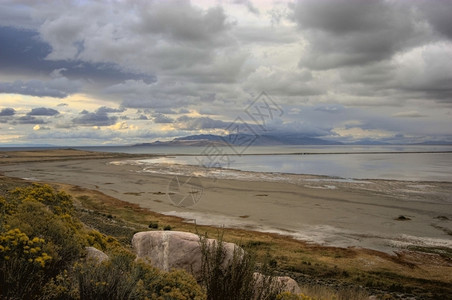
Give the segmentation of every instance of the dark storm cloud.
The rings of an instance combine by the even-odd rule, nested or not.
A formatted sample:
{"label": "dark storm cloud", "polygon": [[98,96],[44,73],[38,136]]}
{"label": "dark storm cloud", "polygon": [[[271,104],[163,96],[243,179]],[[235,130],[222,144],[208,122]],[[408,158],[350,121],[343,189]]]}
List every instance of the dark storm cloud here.
{"label": "dark storm cloud", "polygon": [[397,52],[423,43],[431,39],[425,26],[418,22],[414,10],[407,3],[399,2],[390,2],[382,0],[367,1],[355,0],[327,0],[321,1],[307,0],[298,2],[292,6],[294,19],[309,41],[309,52],[300,61],[300,66],[316,69],[328,69],[370,63],[390,58]]}
{"label": "dark storm cloud", "polygon": [[[52,130],[40,132],[43,126],[36,126],[35,138],[74,138],[73,143],[79,143],[78,138],[85,139],[83,143],[125,142],[168,135],[176,136],[218,131],[229,128],[229,122],[241,114],[253,97],[265,89],[284,110],[284,116],[267,126],[272,133],[353,139],[369,133],[373,137],[420,134],[445,133],[450,127],[450,106],[452,98],[452,24],[449,20],[452,13],[452,2],[448,0],[299,0],[267,1],[239,0],[206,2],[188,1],[28,1],[0,0],[0,78],[0,91],[37,96],[69,97],[63,100],[0,95],[0,107],[18,107],[17,115],[1,116],[0,122],[32,124],[49,121],[50,117],[37,118],[25,114],[34,107],[45,106],[60,110],[61,114],[52,121]],[[30,131],[33,127],[23,125],[3,133],[8,134]],[[86,126],[109,126],[119,122],[118,126],[96,130]],[[67,107],[56,106],[61,102],[68,103]]]}
{"label": "dark storm cloud", "polygon": [[187,1],[175,1],[173,2],[156,2],[149,5],[148,9],[142,9],[139,22],[137,26],[143,33],[160,34],[168,39],[172,39],[179,42],[194,43],[211,43],[215,41],[220,42],[217,38],[219,33],[227,29],[226,16],[222,8],[218,7],[210,8],[205,12],[200,9],[195,8]]}
{"label": "dark storm cloud", "polygon": [[16,112],[15,109],[11,108],[3,108],[0,112],[0,117],[8,116],[12,116],[15,115]]}
{"label": "dark storm cloud", "polygon": [[34,117],[34,116],[27,115],[18,118],[13,121],[13,124],[17,123],[20,124],[46,124],[47,122],[42,119]]}
{"label": "dark storm cloud", "polygon": [[126,110],[123,108],[119,108],[119,109],[107,107],[105,106],[103,106],[99,108],[95,111],[99,114],[116,113],[124,112]]}
{"label": "dark storm cloud", "polygon": [[[443,103],[451,103],[452,97],[452,59],[452,48],[443,43],[436,43],[418,48],[404,55],[400,55],[397,60],[377,63],[364,66],[356,66],[351,68],[343,69],[339,72],[344,85],[341,89],[349,94],[384,97],[387,99],[392,98],[395,105],[403,99],[418,99],[423,100],[428,99]],[[395,101],[396,97],[399,101]]]}
{"label": "dark storm cloud", "polygon": [[353,0],[306,0],[297,2],[294,8],[295,18],[301,29],[314,29],[321,30],[341,35],[356,32],[366,32],[373,31],[375,27],[389,26],[392,24],[381,24],[389,17],[381,14],[388,14],[389,12],[384,1],[378,0],[371,1]]}
{"label": "dark storm cloud", "polygon": [[157,108],[156,110],[155,108],[155,113],[168,114],[180,114],[189,113],[189,111],[188,110],[180,109],[180,110],[176,112],[176,111],[170,108]]}
{"label": "dark storm cloud", "polygon": [[19,80],[12,82],[0,82],[0,93],[20,94],[25,95],[29,95],[39,97],[47,97],[64,98],[73,93],[77,92],[79,88],[78,82],[74,81],[69,81],[68,79],[61,77],[62,78],[57,78],[47,81],[36,80],[24,81]]}
{"label": "dark storm cloud", "polygon": [[0,64],[2,67],[2,71],[14,74],[35,75],[47,75],[56,70],[62,70],[61,75],[71,79],[76,79],[93,80],[97,82],[113,84],[128,79],[142,80],[149,83],[155,81],[155,77],[150,75],[140,74],[124,71],[114,62],[91,62],[74,59],[68,60],[50,60],[45,58],[52,52],[52,47],[42,39],[37,31],[10,27],[0,27],[0,44],[2,47],[0,54]]}
{"label": "dark storm cloud", "polygon": [[184,106],[189,102],[185,99],[178,99],[172,95],[166,95],[166,98],[161,99],[150,96],[146,98],[124,99],[121,103],[122,107],[130,108],[143,109],[151,109],[159,112],[166,113],[175,113],[170,107],[177,106]]}
{"label": "dark storm cloud", "polygon": [[158,113],[153,115],[153,119],[154,123],[173,123],[174,121],[173,119],[160,113]]}
{"label": "dark storm cloud", "polygon": [[418,1],[420,13],[423,14],[436,31],[440,33],[446,37],[450,40],[452,40],[452,24],[451,20],[452,12],[452,6],[451,1],[447,0],[441,0],[432,2],[431,0],[425,0],[421,1]]}
{"label": "dark storm cloud", "polygon": [[56,110],[49,108],[41,107],[39,108],[34,108],[26,115],[33,116],[53,116],[58,114],[60,113]]}
{"label": "dark storm cloud", "polygon": [[36,22],[31,18],[31,8],[27,6],[20,3],[9,3],[0,3],[0,26],[13,26],[19,24],[23,28],[31,28],[37,26]]}
{"label": "dark storm cloud", "polygon": [[191,130],[214,129],[225,129],[231,124],[220,120],[216,120],[208,117],[195,117],[181,116],[175,121],[175,125],[178,129],[187,130]]}
{"label": "dark storm cloud", "polygon": [[72,121],[75,124],[85,126],[109,126],[115,124],[118,118],[117,116],[109,116],[108,113],[117,112],[121,111],[121,110],[110,108],[105,107],[101,107],[94,112],[89,112],[85,110],[81,112],[79,117],[74,118]]}

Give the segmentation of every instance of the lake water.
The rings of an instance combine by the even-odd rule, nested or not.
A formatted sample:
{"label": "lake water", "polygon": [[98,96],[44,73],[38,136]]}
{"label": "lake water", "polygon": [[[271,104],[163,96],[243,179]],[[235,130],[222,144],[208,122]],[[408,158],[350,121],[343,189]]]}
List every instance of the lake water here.
{"label": "lake water", "polygon": [[[365,179],[386,179],[424,181],[452,181],[452,145],[439,145],[431,146],[418,145],[410,146],[336,146],[273,146],[241,148],[219,147],[158,147],[154,146],[130,147],[91,147],[82,149],[104,151],[166,155],[166,157],[144,160],[140,162],[147,164],[173,164],[190,165],[231,169],[243,171],[321,175],[344,178]],[[243,155],[233,155],[239,152]]]}

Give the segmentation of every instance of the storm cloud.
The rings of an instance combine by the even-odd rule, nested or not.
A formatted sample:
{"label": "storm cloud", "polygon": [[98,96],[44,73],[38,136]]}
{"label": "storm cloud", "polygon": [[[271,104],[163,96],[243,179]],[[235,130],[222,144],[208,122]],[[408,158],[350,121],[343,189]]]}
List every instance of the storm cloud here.
{"label": "storm cloud", "polygon": [[13,116],[15,113],[15,109],[11,108],[3,108],[0,112],[0,117],[7,116]]}
{"label": "storm cloud", "polygon": [[0,82],[0,93],[18,94],[29,95],[39,97],[44,97],[65,98],[70,94],[75,93],[78,89],[78,83],[70,81],[65,78],[59,78],[54,80],[46,81],[35,80],[25,81],[20,80],[12,82]]}
{"label": "storm cloud", "polygon": [[[452,142],[451,122],[452,108],[452,50],[452,1],[406,0],[334,0],[266,1],[240,0],[215,2],[179,0],[165,1],[118,1],[108,4],[96,1],[32,1],[18,2],[9,0],[0,3],[0,122],[16,125],[9,132],[12,141],[16,136],[35,139],[42,137],[62,143],[66,134],[69,143],[78,144],[77,138],[102,144],[102,139],[124,144],[189,134],[222,132],[239,117],[248,122],[245,109],[265,90],[285,113],[268,123],[273,133],[325,138],[336,141],[353,142],[362,139],[399,143],[411,141],[422,142],[432,139]],[[33,131],[29,124],[40,125]]]}
{"label": "storm cloud", "polygon": [[94,112],[89,112],[85,110],[82,111],[79,116],[73,119],[72,122],[77,125],[88,126],[109,126],[115,124],[118,119],[118,116],[110,116],[109,113],[116,112],[120,112],[124,110],[110,108],[106,107],[100,107]]}
{"label": "storm cloud", "polygon": [[39,108],[34,108],[26,115],[35,116],[53,116],[58,114],[60,113],[56,110],[49,108],[41,107]]}
{"label": "storm cloud", "polygon": [[315,69],[327,69],[347,66],[360,65],[389,59],[396,53],[415,46],[421,45],[430,39],[429,32],[423,23],[417,23],[417,10],[401,1],[397,2],[391,2],[383,0],[368,1],[352,0],[328,0],[322,1],[306,0],[295,3],[293,9],[293,18],[297,22],[299,29],[305,31],[309,44],[309,49],[306,55],[299,62],[300,66]]}

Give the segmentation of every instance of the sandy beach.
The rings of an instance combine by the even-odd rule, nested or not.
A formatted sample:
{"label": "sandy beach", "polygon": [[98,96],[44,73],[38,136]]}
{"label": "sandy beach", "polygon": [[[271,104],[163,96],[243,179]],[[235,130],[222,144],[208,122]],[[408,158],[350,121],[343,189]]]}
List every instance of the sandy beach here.
{"label": "sandy beach", "polygon": [[[233,175],[227,170],[215,170],[216,175],[205,173],[204,169],[191,166],[174,166],[159,164],[145,167],[141,164],[119,156],[105,157],[99,156],[95,159],[79,160],[74,152],[71,159],[59,159],[22,162],[6,161],[7,153],[2,153],[0,172],[7,176],[25,178],[33,181],[65,183],[99,191],[115,198],[140,205],[153,211],[185,218],[189,222],[200,224],[231,227],[277,233],[305,241],[329,246],[369,248],[389,253],[408,246],[452,247],[452,182],[426,182],[371,180],[347,180],[317,176],[242,172],[234,171]],[[185,195],[196,202],[193,206],[179,206],[175,204]],[[174,190],[175,179],[180,182],[180,190]],[[190,177],[193,173],[198,177]]]}

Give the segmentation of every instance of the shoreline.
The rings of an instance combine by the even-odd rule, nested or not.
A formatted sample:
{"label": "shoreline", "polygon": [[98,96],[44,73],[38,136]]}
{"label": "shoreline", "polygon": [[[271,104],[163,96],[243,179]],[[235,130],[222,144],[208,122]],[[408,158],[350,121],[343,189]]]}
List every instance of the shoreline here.
{"label": "shoreline", "polygon": [[[444,154],[451,154],[452,151],[402,151],[404,152],[398,151],[359,151],[357,152],[298,152],[278,153],[280,152],[272,153],[248,153],[238,154],[234,153],[222,154],[225,156],[259,156],[272,155],[270,156],[279,155],[337,155],[344,155],[357,154],[361,155],[370,154],[437,154],[435,153]],[[211,156],[208,154],[179,154],[170,154],[167,156]]]}
{"label": "shoreline", "polygon": [[[198,222],[191,222],[179,217],[161,214],[159,208],[180,209],[172,204],[168,198],[166,186],[173,176],[158,174],[143,174],[138,166],[114,168],[107,162],[116,161],[116,157],[85,160],[66,160],[17,163],[0,166],[0,187],[3,191],[10,186],[27,183],[17,175],[35,174],[40,183],[49,184],[72,195],[77,206],[78,213],[86,225],[107,234],[112,234],[128,245],[134,232],[149,230],[148,225],[158,223],[161,229],[168,224],[175,230],[197,233],[208,232],[210,237],[215,237],[223,230],[225,241],[238,243],[251,248],[261,260],[269,253],[275,258],[280,273],[295,278],[300,284],[333,286],[339,288],[364,287],[373,294],[385,294],[410,295],[419,293],[427,297],[439,289],[450,295],[448,286],[452,283],[452,247],[414,245],[394,248],[389,251],[381,251],[375,248],[344,245],[340,247],[294,239],[288,232],[261,232],[250,226],[228,227],[202,225]],[[205,182],[205,193],[195,207],[185,209],[190,213],[202,210],[214,214],[216,204],[223,212],[228,211],[236,205],[246,207],[242,199],[249,200],[256,205],[252,207],[252,212],[258,215],[265,211],[271,217],[278,217],[277,205],[271,209],[265,208],[269,202],[279,202],[279,206],[289,204],[289,212],[296,210],[297,199],[309,199],[313,201],[302,201],[307,214],[301,221],[306,222],[317,213],[335,218],[353,207],[359,208],[364,217],[355,220],[365,223],[369,217],[362,212],[367,208],[375,209],[367,203],[357,201],[367,196],[367,200],[386,199],[392,201],[400,197],[388,197],[386,187],[397,188],[400,183],[409,184],[413,182],[379,181],[375,184],[342,182],[337,190],[321,190],[289,183],[248,182],[239,180],[211,179]],[[428,219],[427,223],[415,218],[403,221],[394,220],[396,207],[384,207],[384,203],[377,203],[376,209],[392,213],[386,217],[396,226],[421,227],[432,221],[443,224],[450,224],[450,220]],[[244,215],[239,208],[230,215],[241,222],[256,219],[254,214]],[[449,193],[452,185],[436,183],[433,187],[420,187],[426,190],[440,188]],[[365,186],[380,186],[381,190],[366,191]],[[436,228],[437,232],[451,239],[442,229]],[[353,236],[352,240],[370,238],[365,236]],[[220,196],[230,202],[214,201]],[[406,217],[422,213],[415,210]],[[332,232],[333,237],[344,233]],[[283,219],[291,216],[283,215]],[[339,195],[333,196],[339,190]],[[129,232],[130,236],[123,233]]]}
{"label": "shoreline", "polygon": [[[256,174],[261,175],[265,174],[281,176],[295,176],[307,178],[313,181],[320,180],[335,182],[333,181],[342,182],[357,182],[363,183],[365,182],[370,183],[374,181],[377,182],[393,182],[416,183],[429,183],[452,184],[452,181],[436,180],[428,180],[420,179],[418,180],[382,178],[365,178],[345,177],[329,175],[322,175],[310,173],[304,173],[276,172],[252,171],[221,167],[205,167],[198,164],[168,163],[151,163],[156,166],[161,165],[171,166],[186,167],[190,168],[191,167],[205,171],[201,173],[199,171],[198,174],[207,174],[210,172],[231,172]],[[131,164],[144,165],[144,163],[135,163],[138,161],[151,159],[168,158],[172,158],[176,156],[199,156],[197,155],[192,155],[189,154],[185,155],[155,155],[155,156],[143,159],[137,158],[132,160],[130,159],[124,159],[123,161],[135,162]],[[167,173],[171,175],[191,176],[182,173],[178,174]],[[207,178],[218,178],[214,175],[208,175]],[[226,179],[235,179],[231,177]]]}
{"label": "shoreline", "polygon": [[[285,174],[269,174],[240,171],[242,178],[201,177],[202,195],[197,204],[191,207],[179,207],[174,205],[168,197],[168,185],[176,175],[186,181],[195,170],[188,165],[188,173],[182,174],[171,171],[175,166],[154,166],[153,170],[143,169],[143,165],[129,165],[126,160],[156,156],[116,155],[108,158],[98,154],[98,158],[85,161],[77,157],[67,160],[21,162],[15,165],[2,165],[0,169],[6,176],[18,177],[36,181],[65,183],[99,191],[108,195],[159,213],[182,217],[202,224],[220,227],[224,226],[277,233],[320,245],[345,247],[360,247],[390,253],[412,246],[452,248],[452,195],[452,183],[448,182],[377,180],[346,180],[324,176]],[[165,175],[161,168],[171,168]],[[398,216],[404,216],[407,220],[398,220]],[[126,162],[115,165],[116,161]]]}

